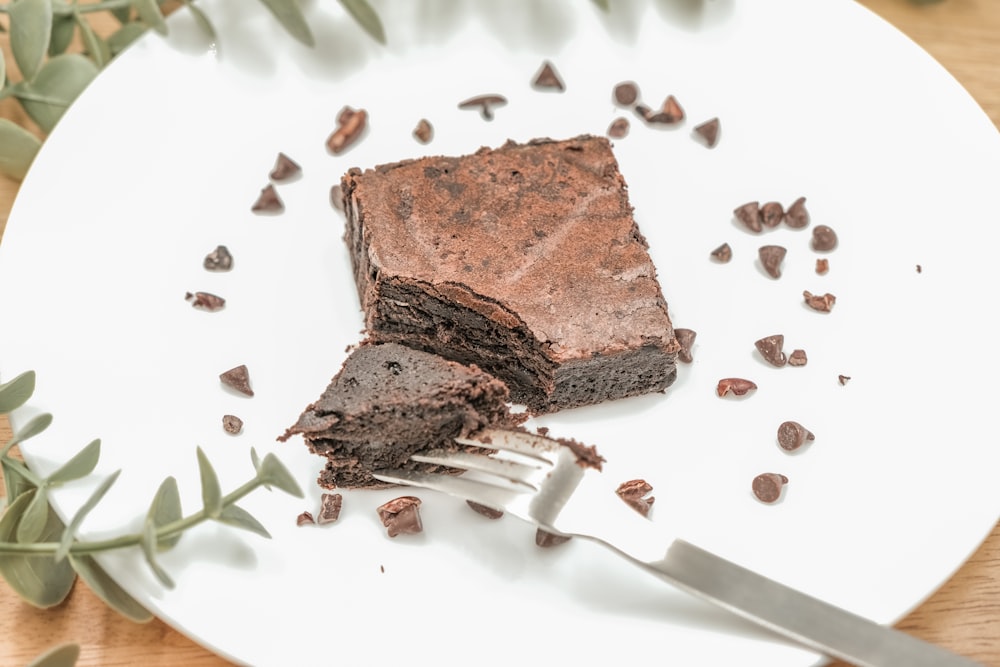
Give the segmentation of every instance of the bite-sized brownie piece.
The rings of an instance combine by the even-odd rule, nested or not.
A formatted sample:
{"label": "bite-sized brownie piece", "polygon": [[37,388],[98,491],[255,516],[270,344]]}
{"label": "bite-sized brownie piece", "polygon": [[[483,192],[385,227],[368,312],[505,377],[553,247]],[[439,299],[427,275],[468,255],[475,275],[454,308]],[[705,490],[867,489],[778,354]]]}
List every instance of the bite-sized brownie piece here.
{"label": "bite-sized brownie piece", "polygon": [[646,242],[633,217],[626,186],[607,138],[582,136],[564,141],[537,139],[524,144],[510,143],[462,157],[426,157],[363,170],[351,169],[342,180],[347,221],[346,233],[367,330],[373,341],[401,343],[481,368],[508,383],[512,400],[540,413],[667,389],[676,377],[677,342]]}
{"label": "bite-sized brownie piece", "polygon": [[468,436],[485,427],[514,427],[523,421],[523,416],[511,414],[508,405],[509,392],[503,383],[478,368],[451,362],[437,356],[396,344],[362,344],[350,354],[319,400],[307,407],[296,423],[278,439],[283,441],[300,433],[312,452],[326,458],[326,465],[318,480],[323,488],[377,488],[391,486],[372,477],[372,470],[391,468],[414,468],[437,471],[438,466],[410,463],[408,458],[416,452],[431,449],[459,450],[468,448],[454,443],[454,438]]}

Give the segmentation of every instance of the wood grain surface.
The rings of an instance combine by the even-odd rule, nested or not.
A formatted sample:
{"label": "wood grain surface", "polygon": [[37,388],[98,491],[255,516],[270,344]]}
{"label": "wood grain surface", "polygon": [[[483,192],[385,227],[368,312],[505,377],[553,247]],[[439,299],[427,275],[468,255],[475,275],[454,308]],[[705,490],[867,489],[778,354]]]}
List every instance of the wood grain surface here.
{"label": "wood grain surface", "polygon": [[[142,625],[130,623],[106,608],[84,585],[78,584],[66,602],[56,609],[42,611],[25,604],[0,580],[0,666],[24,665],[51,646],[65,641],[81,644],[79,665],[108,667],[141,664],[147,667],[186,665],[190,667],[217,667],[232,664],[201,647],[158,620]],[[940,0],[936,2],[913,2],[909,0],[859,0],[926,49],[954,75],[983,108],[995,124],[1000,128],[1000,0]],[[1000,524],[972,556],[946,584],[897,625],[901,630],[947,647],[987,665],[1000,666]],[[19,185],[0,176],[0,239]],[[0,116],[23,123],[23,113],[11,99],[0,101]],[[9,423],[0,416],[0,443],[11,437]],[[8,67],[12,67],[7,34],[0,35]],[[9,322],[8,314],[0,313],[0,322]]]}

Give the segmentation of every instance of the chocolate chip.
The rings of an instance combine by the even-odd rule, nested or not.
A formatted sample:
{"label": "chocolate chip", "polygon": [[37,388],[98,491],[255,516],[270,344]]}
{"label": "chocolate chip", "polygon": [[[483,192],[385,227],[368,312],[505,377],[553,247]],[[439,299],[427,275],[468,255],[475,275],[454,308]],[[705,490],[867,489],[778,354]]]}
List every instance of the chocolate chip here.
{"label": "chocolate chip", "polygon": [[297,525],[300,526],[310,524],[316,524],[312,514],[308,511],[304,511],[298,515],[297,520]]}
{"label": "chocolate chip", "polygon": [[386,528],[389,537],[395,537],[401,534],[417,534],[423,531],[419,510],[421,500],[414,496],[402,496],[387,502],[376,509],[381,521]]}
{"label": "chocolate chip", "polygon": [[219,272],[231,270],[233,262],[232,256],[225,245],[218,245],[215,250],[210,253],[204,258],[203,265],[206,270]]}
{"label": "chocolate chip", "polygon": [[342,494],[336,493],[322,493],[321,498],[321,505],[317,521],[319,525],[329,524],[338,520],[341,512],[343,499]]}
{"label": "chocolate chip", "polygon": [[636,83],[629,81],[617,84],[614,88],[613,97],[616,104],[623,107],[629,107],[636,103],[639,97],[639,90]]}
{"label": "chocolate chip", "polygon": [[794,451],[802,447],[805,442],[815,440],[815,435],[799,423],[795,421],[785,421],[777,428],[777,440],[779,445],[783,450],[790,451]]}
{"label": "chocolate chip", "polygon": [[784,220],[785,212],[781,202],[768,202],[761,206],[760,212],[763,225],[767,227],[776,227]]}
{"label": "chocolate chip", "polygon": [[619,117],[613,120],[607,131],[608,136],[614,139],[622,139],[628,135],[630,128],[630,121],[624,117]]}
{"label": "chocolate chip", "polygon": [[788,365],[791,366],[797,367],[806,366],[808,359],[805,350],[801,349],[795,349],[788,357]]}
{"label": "chocolate chip", "polygon": [[838,380],[840,385],[846,385],[849,380],[851,380],[851,378],[852,377],[841,374],[839,375],[838,376]]}
{"label": "chocolate chip", "polygon": [[252,206],[252,212],[262,214],[273,214],[282,212],[284,209],[284,205],[277,192],[273,184],[269,184],[262,189],[258,198]]}
{"label": "chocolate chip", "polygon": [[712,148],[717,144],[720,131],[720,122],[718,118],[713,118],[694,127],[694,133],[702,138],[707,147]]}
{"label": "chocolate chip", "polygon": [[198,291],[193,293],[188,292],[185,296],[186,300],[191,301],[192,307],[212,312],[220,310],[225,307],[225,299],[212,293]]}
{"label": "chocolate chip", "polygon": [[545,61],[532,82],[532,86],[537,89],[562,91],[565,90],[564,84],[554,67],[549,61]]}
{"label": "chocolate chip", "polygon": [[685,115],[683,110],[676,99],[673,95],[669,95],[664,102],[660,110],[654,113],[650,110],[644,110],[641,115],[647,123],[663,125],[675,125],[683,121]]}
{"label": "chocolate chip", "polygon": [[483,505],[467,499],[467,505],[476,512],[492,520],[500,519],[504,513],[502,510],[498,510],[494,508]]}
{"label": "chocolate chip", "polygon": [[762,221],[760,211],[759,202],[753,201],[742,205],[734,209],[734,214],[737,220],[743,224],[750,232],[758,233],[762,231]]}
{"label": "chocolate chip", "polygon": [[796,228],[804,228],[810,223],[810,217],[805,205],[806,197],[799,197],[786,211],[785,218],[785,222],[789,227]]}
{"label": "chocolate chip", "polygon": [[651,108],[645,105],[640,103],[635,106],[634,109],[635,114],[643,120],[648,122],[650,118],[654,115],[654,113]]}
{"label": "chocolate chip", "polygon": [[333,208],[339,211],[343,212],[345,209],[343,198],[343,190],[341,185],[337,184],[331,187],[330,192],[330,202]]}
{"label": "chocolate chip", "polygon": [[346,105],[340,111],[337,118],[337,127],[327,139],[327,147],[330,152],[336,155],[345,151],[361,137],[367,126],[368,115],[365,109],[354,109]]}
{"label": "chocolate chip", "polygon": [[297,176],[301,173],[301,167],[284,153],[279,152],[274,166],[268,177],[275,181],[283,181],[290,180]]}
{"label": "chocolate chip", "polygon": [[678,353],[678,358],[681,362],[690,363],[693,361],[692,348],[697,335],[695,331],[685,328],[675,328],[674,335],[680,346]]}
{"label": "chocolate chip", "polygon": [[570,540],[570,536],[558,535],[539,528],[536,531],[535,542],[538,547],[548,548],[564,544]]}
{"label": "chocolate chip", "polygon": [[774,366],[778,367],[782,367],[787,363],[787,358],[783,350],[784,336],[780,334],[765,337],[755,341],[755,346],[765,361]]}
{"label": "chocolate chip", "polygon": [[459,103],[458,108],[463,110],[468,109],[479,109],[483,119],[489,121],[494,118],[493,109],[507,104],[507,99],[501,95],[493,94],[486,94],[473,97]]}
{"label": "chocolate chip", "polygon": [[653,487],[642,479],[634,479],[622,483],[616,490],[616,494],[631,507],[644,516],[648,516],[654,502],[655,498],[647,495],[652,491]]}
{"label": "chocolate chip", "polygon": [[822,295],[814,295],[808,291],[804,291],[803,296],[806,304],[814,310],[821,312],[830,312],[836,301],[836,297],[830,293],[826,293]]}
{"label": "chocolate chip", "polygon": [[713,259],[721,263],[728,263],[732,257],[732,250],[728,243],[723,243],[711,252],[710,254]]}
{"label": "chocolate chip", "polygon": [[922,273],[922,266],[919,264],[917,264],[916,267],[916,272],[919,273],[917,274]]}
{"label": "chocolate chip", "polygon": [[757,389],[757,385],[753,382],[749,380],[741,378],[725,378],[718,381],[717,388],[717,396],[722,397],[731,394],[738,396],[742,396]]}
{"label": "chocolate chip", "polygon": [[433,137],[433,127],[427,119],[420,119],[412,133],[416,140],[423,144],[429,143]]}
{"label": "chocolate chip", "polygon": [[254,392],[250,384],[249,372],[246,365],[240,365],[220,374],[219,378],[222,383],[238,392],[248,396],[254,396]]}
{"label": "chocolate chip", "polygon": [[223,429],[228,433],[234,435],[239,434],[242,430],[244,424],[243,420],[236,416],[227,414],[223,416],[222,421]]}
{"label": "chocolate chip", "polygon": [[773,278],[780,278],[781,274],[781,265],[785,256],[787,251],[784,247],[775,245],[766,245],[759,248],[758,253],[760,261],[765,271]]}
{"label": "chocolate chip", "polygon": [[752,484],[752,490],[755,496],[762,502],[770,504],[776,502],[781,495],[784,485],[788,483],[788,478],[782,474],[772,473],[762,473],[754,478]]}
{"label": "chocolate chip", "polygon": [[817,251],[823,252],[833,250],[837,245],[838,241],[837,236],[834,230],[828,226],[824,225],[816,225],[812,231],[812,248]]}
{"label": "chocolate chip", "polygon": [[817,258],[816,262],[816,266],[815,270],[817,274],[822,275],[826,274],[829,270],[829,263],[828,259],[824,258]]}

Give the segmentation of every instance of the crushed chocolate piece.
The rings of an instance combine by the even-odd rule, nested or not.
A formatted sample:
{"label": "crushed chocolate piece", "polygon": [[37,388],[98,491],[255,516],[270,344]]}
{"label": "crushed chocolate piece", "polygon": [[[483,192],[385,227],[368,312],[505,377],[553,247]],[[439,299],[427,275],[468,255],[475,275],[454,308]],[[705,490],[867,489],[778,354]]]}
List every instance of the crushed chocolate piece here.
{"label": "crushed chocolate piece", "polygon": [[284,205],[278,194],[276,189],[272,184],[268,184],[262,189],[258,198],[252,206],[252,212],[260,214],[275,214],[284,211]]}
{"label": "crushed chocolate piece", "polygon": [[565,85],[553,66],[550,61],[545,61],[533,80],[532,85],[536,89],[561,91],[565,90]]}
{"label": "crushed chocolate piece", "polygon": [[784,218],[785,212],[781,202],[768,202],[761,206],[760,212],[763,225],[772,228],[778,226]]}
{"label": "crushed chocolate piece", "polygon": [[254,392],[250,384],[249,372],[246,365],[239,365],[220,374],[219,378],[222,383],[238,392],[248,396],[254,396]]}
{"label": "crushed chocolate piece", "polygon": [[330,192],[330,202],[333,208],[341,212],[345,210],[343,199],[343,190],[341,185],[337,184],[331,187]]}
{"label": "crushed chocolate piece", "polygon": [[816,266],[815,270],[817,274],[822,275],[826,274],[829,270],[829,263],[828,259],[824,258],[817,258],[816,262]]}
{"label": "crushed chocolate piece", "polygon": [[239,434],[242,430],[244,423],[242,419],[234,415],[227,414],[223,416],[222,421],[224,431],[230,434],[235,435]]}
{"label": "crushed chocolate piece", "polygon": [[458,109],[479,109],[483,119],[489,121],[494,118],[493,109],[507,104],[507,99],[503,96],[495,94],[486,94],[470,98],[458,104]]}
{"label": "crushed chocolate piece", "polygon": [[212,293],[198,291],[193,293],[189,292],[185,293],[185,300],[191,301],[192,307],[212,312],[220,310],[225,306],[225,299]]}
{"label": "crushed chocolate piece", "polygon": [[803,296],[806,304],[811,308],[820,312],[830,312],[836,300],[835,296],[829,293],[822,295],[814,295],[808,291],[804,291]]}
{"label": "crushed chocolate piece", "polygon": [[433,137],[433,127],[427,119],[423,118],[419,120],[412,133],[416,140],[423,144],[429,143]]}
{"label": "crushed chocolate piece", "polygon": [[536,531],[535,543],[539,547],[548,548],[560,545],[566,543],[571,539],[569,536],[559,535],[546,531],[539,527]]}
{"label": "crushed chocolate piece", "polygon": [[206,270],[219,272],[231,270],[233,263],[233,258],[225,245],[220,245],[204,258],[203,265]]}
{"label": "crushed chocolate piece", "polygon": [[274,166],[269,175],[272,180],[280,182],[290,180],[301,174],[301,166],[294,161],[282,152],[279,152]]}
{"label": "crushed chocolate piece", "polygon": [[692,363],[693,359],[692,348],[697,335],[695,331],[687,328],[674,328],[675,337],[681,347],[678,353],[678,360],[684,363]]}
{"label": "crushed chocolate piece", "polygon": [[643,120],[648,122],[649,120],[654,114],[653,110],[649,107],[645,105],[640,103],[635,106],[634,109],[635,114]]}
{"label": "crushed chocolate piece", "polygon": [[368,115],[365,109],[354,109],[345,105],[338,114],[337,121],[337,126],[328,138],[326,144],[329,151],[336,155],[345,151],[361,137],[367,127]]}
{"label": "crushed chocolate piece", "polygon": [[798,367],[805,366],[808,360],[805,350],[801,349],[795,349],[788,357],[788,366]]}
{"label": "crushed chocolate piece", "polygon": [[707,147],[712,148],[717,144],[720,131],[720,120],[716,117],[695,126],[693,131],[696,135],[701,137]]}
{"label": "crushed chocolate piece", "polygon": [[799,423],[794,421],[785,421],[777,428],[777,440],[779,445],[783,450],[790,451],[794,451],[802,447],[805,442],[815,440],[815,435]]}
{"label": "crushed chocolate piece", "polygon": [[737,220],[743,224],[746,228],[752,232],[757,233],[761,232],[763,228],[759,204],[757,201],[751,201],[734,209],[734,214]]}
{"label": "crushed chocolate piece", "polygon": [[784,336],[780,334],[765,337],[755,341],[755,346],[758,351],[766,362],[776,367],[783,367],[787,362],[787,357],[783,351]]}
{"label": "crushed chocolate piece", "polygon": [[916,267],[916,272],[919,273],[917,274],[922,273],[922,266],[919,264],[917,264]]}
{"label": "crushed chocolate piece", "polygon": [[838,240],[836,233],[832,228],[826,225],[816,225],[812,231],[812,248],[816,251],[824,252],[832,250],[837,246]]}
{"label": "crushed chocolate piece", "polygon": [[759,248],[758,253],[761,264],[768,275],[776,279],[781,277],[781,265],[785,256],[787,251],[784,247],[776,245],[766,245]]}
{"label": "crushed chocolate piece", "polygon": [[655,115],[658,117],[662,116],[662,120],[656,120],[650,119],[650,122],[660,122],[668,124],[674,124],[679,123],[685,119],[685,113],[674,95],[668,95],[661,108],[660,113]]}
{"label": "crushed chocolate piece", "polygon": [[713,259],[721,263],[728,263],[732,257],[732,250],[728,243],[723,243],[711,252],[710,255]]}
{"label": "crushed chocolate piece", "polygon": [[636,103],[639,98],[639,90],[637,84],[630,81],[617,84],[614,88],[613,93],[614,102],[618,105],[624,107],[629,107]]}
{"label": "crushed chocolate piece", "polygon": [[722,397],[731,394],[738,396],[742,396],[757,389],[757,385],[753,382],[749,380],[741,378],[725,378],[718,381],[717,388],[717,396]]}
{"label": "crushed chocolate piece", "polygon": [[642,479],[636,479],[624,482],[616,489],[616,494],[631,507],[644,516],[648,516],[655,501],[654,497],[647,495],[653,490],[652,486]]}
{"label": "crushed chocolate piece", "polygon": [[334,522],[338,520],[342,509],[343,497],[341,493],[321,493],[321,505],[317,521],[318,525],[325,525]]}
{"label": "crushed chocolate piece", "polygon": [[503,511],[469,500],[467,500],[467,505],[476,512],[492,520],[500,519],[504,513]]}
{"label": "crushed chocolate piece", "polygon": [[297,525],[300,526],[308,524],[316,524],[313,516],[309,511],[304,511],[298,515],[297,520]]}
{"label": "crushed chocolate piece", "polygon": [[839,375],[838,376],[838,380],[840,385],[846,385],[849,380],[851,380],[851,376],[841,374]]}
{"label": "crushed chocolate piece", "polygon": [[620,139],[624,138],[628,135],[630,128],[630,121],[624,117],[619,117],[613,120],[607,131],[607,135],[611,138],[616,139]]}
{"label": "crushed chocolate piece", "polygon": [[386,528],[389,537],[395,537],[401,534],[419,534],[423,529],[419,511],[421,500],[414,496],[402,496],[387,502],[376,509],[381,521]]}
{"label": "crushed chocolate piece", "polygon": [[770,504],[775,502],[780,498],[783,488],[789,481],[785,475],[774,473],[762,473],[754,478],[752,485],[752,490],[755,496],[762,502]]}
{"label": "crushed chocolate piece", "polygon": [[796,228],[804,228],[810,223],[810,217],[805,205],[806,197],[800,197],[786,210],[785,217],[785,222],[789,227]]}

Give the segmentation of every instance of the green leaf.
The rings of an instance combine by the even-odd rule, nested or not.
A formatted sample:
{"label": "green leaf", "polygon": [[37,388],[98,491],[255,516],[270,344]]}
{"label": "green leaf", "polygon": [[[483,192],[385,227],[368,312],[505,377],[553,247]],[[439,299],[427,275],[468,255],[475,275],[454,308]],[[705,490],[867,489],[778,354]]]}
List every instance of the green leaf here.
{"label": "green leaf", "polygon": [[47,651],[32,661],[27,667],[74,667],[79,657],[80,649],[80,645],[70,643],[57,646]]}
{"label": "green leaf", "polygon": [[274,454],[271,453],[266,455],[260,465],[258,472],[258,476],[265,484],[273,486],[295,497],[302,498],[304,495],[300,487],[286,467],[282,464]]}
{"label": "green leaf", "polygon": [[[68,562],[57,563],[50,554],[38,555],[13,554],[15,555],[0,555],[0,573],[17,594],[31,604],[40,608],[49,608],[62,602],[70,591],[75,580],[75,574]],[[16,533],[19,519],[34,496],[34,490],[20,495],[0,518],[0,542],[12,542]],[[40,537],[41,541],[55,541],[62,533],[64,527],[58,516],[49,508],[48,520]]]}
{"label": "green leaf", "polygon": [[609,0],[592,0],[592,2],[602,10],[606,12],[610,10]]}
{"label": "green leaf", "polygon": [[[21,406],[32,396],[35,388],[36,376],[34,371],[26,371],[8,382],[0,384],[0,414],[8,413]],[[4,126],[0,122],[0,132]]]}
{"label": "green leaf", "polygon": [[377,14],[367,0],[340,0],[341,4],[362,28],[373,38],[381,44],[386,44],[386,38],[383,25]]}
{"label": "green leaf", "polygon": [[16,62],[24,79],[31,82],[40,70],[50,43],[53,19],[52,4],[51,0],[15,0],[9,9],[10,29],[10,45]]}
{"label": "green leaf", "polygon": [[218,518],[223,508],[221,489],[217,475],[209,460],[202,449],[198,446],[197,453],[201,482],[203,504],[206,515],[212,518]]}
{"label": "green leaf", "polygon": [[69,553],[77,532],[85,517],[97,504],[104,496],[117,479],[121,471],[118,470],[106,478],[79,509],[64,530],[60,540],[60,544],[55,553],[54,557],[57,562],[65,558]]}
{"label": "green leaf", "polygon": [[31,479],[23,473],[26,469],[23,465],[13,459],[3,458],[0,462],[0,466],[2,466],[5,486],[8,498],[15,498],[23,493],[32,489],[37,488]]}
{"label": "green leaf", "polygon": [[101,443],[100,439],[95,439],[86,446],[71,459],[50,475],[47,479],[48,484],[56,485],[83,478],[93,472],[99,461]]}
{"label": "green leaf", "polygon": [[297,0],[260,0],[267,7],[289,33],[300,42],[311,47],[315,45],[315,40]]}
{"label": "green leaf", "polygon": [[78,556],[70,554],[68,559],[73,568],[93,592],[110,607],[125,617],[137,623],[144,623],[153,619],[153,615],[114,581],[98,563],[90,556]]}
{"label": "green leaf", "polygon": [[132,0],[132,4],[138,14],[141,21],[161,35],[168,35],[168,29],[162,13],[156,0]]}
{"label": "green leaf", "polygon": [[207,15],[197,6],[190,0],[183,0],[184,4],[193,17],[196,23],[212,40],[216,40],[216,32],[213,25]]}
{"label": "green leaf", "polygon": [[[26,130],[7,119],[0,117],[0,172],[15,180],[19,181],[23,179],[41,146],[39,139]],[[9,410],[0,409],[0,414]]]}
{"label": "green leaf", "polygon": [[[152,502],[147,515],[147,519],[152,521],[156,527],[160,528],[183,518],[181,503],[177,483],[175,477],[168,477],[161,484]],[[174,547],[181,537],[180,533],[167,537],[160,537],[156,548],[160,551]]]}
{"label": "green leaf", "polygon": [[140,37],[149,29],[140,22],[132,22],[126,23],[108,37],[107,42],[109,48],[112,56],[119,54]]}
{"label": "green leaf", "polygon": [[235,505],[231,505],[224,508],[218,519],[221,523],[231,526],[247,530],[269,539],[271,536],[261,523],[248,512]]}
{"label": "green leaf", "polygon": [[141,543],[142,550],[147,563],[156,577],[165,588],[172,589],[176,586],[165,570],[160,567],[156,560],[157,541],[156,530],[156,526],[148,516],[144,523],[144,528]]}
{"label": "green leaf", "polygon": [[99,71],[91,60],[79,54],[63,54],[50,59],[42,68],[31,82],[24,85],[15,94],[21,101],[22,105],[34,121],[47,133],[51,131],[67,108],[95,77]]}
{"label": "green leaf", "polygon": [[131,7],[126,6],[112,8],[110,11],[111,15],[115,17],[121,25],[125,25],[131,23]]}
{"label": "green leaf", "polygon": [[[31,488],[37,488],[43,485],[43,480],[32,471],[25,466],[23,462],[8,457],[3,459],[3,466],[8,467],[19,475],[22,479],[26,480]],[[14,494],[10,494],[12,498]]]}
{"label": "green leaf", "polygon": [[53,419],[52,415],[48,413],[42,413],[33,418],[23,427],[16,432],[14,438],[14,442],[19,443],[29,439],[43,432],[51,423]]}
{"label": "green leaf", "polygon": [[81,36],[86,52],[98,68],[103,68],[111,58],[110,49],[105,41],[96,34],[86,19],[79,12],[75,12],[75,17],[80,29]]}
{"label": "green leaf", "polygon": [[0,49],[0,89],[6,84],[6,62],[4,54],[2,49]]}
{"label": "green leaf", "polygon": [[32,543],[37,541],[44,530],[47,523],[49,513],[48,494],[44,486],[35,490],[18,523],[16,534],[17,543]]}
{"label": "green leaf", "polygon": [[70,44],[74,35],[76,23],[72,14],[58,14],[53,17],[53,21],[48,52],[48,56],[53,56],[58,55],[66,51]]}

